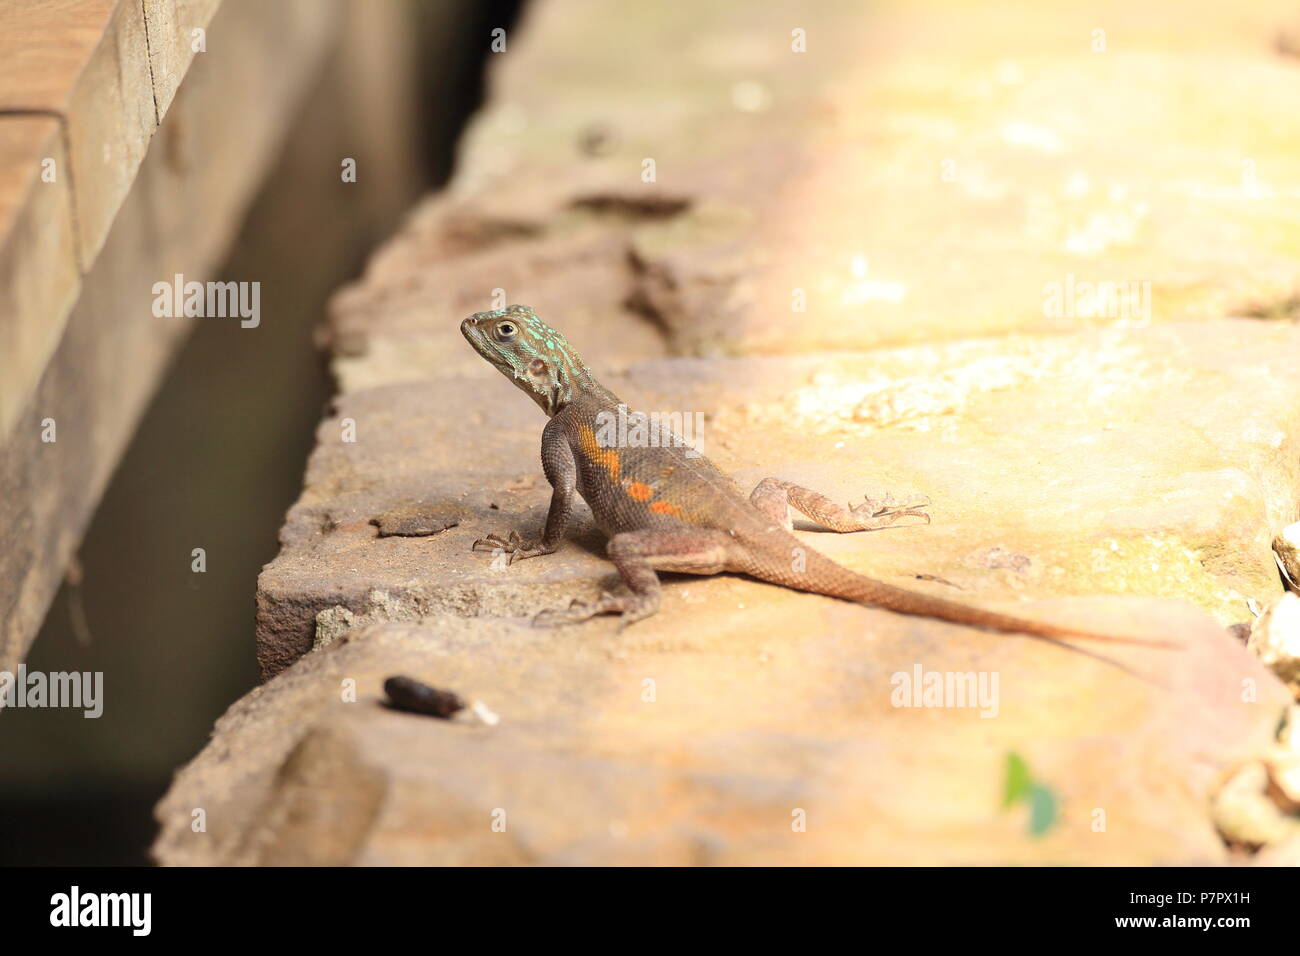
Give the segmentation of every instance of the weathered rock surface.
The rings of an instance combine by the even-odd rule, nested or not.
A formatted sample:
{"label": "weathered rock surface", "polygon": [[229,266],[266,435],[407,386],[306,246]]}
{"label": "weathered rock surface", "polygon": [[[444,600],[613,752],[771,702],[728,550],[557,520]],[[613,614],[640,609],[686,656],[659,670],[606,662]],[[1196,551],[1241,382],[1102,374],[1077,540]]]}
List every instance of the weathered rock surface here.
{"label": "weathered rock surface", "polygon": [[[799,481],[843,501],[890,492],[930,496],[934,524],[858,535],[808,534],[810,543],[851,567],[894,581],[975,600],[1099,593],[1179,596],[1202,606],[1226,625],[1249,617],[1247,597],[1268,605],[1281,591],[1269,533],[1288,516],[1300,478],[1300,413],[1286,376],[1300,359],[1300,329],[1239,320],[1052,337],[973,341],[855,355],[648,362],[603,378],[635,408],[704,414],[703,451],[750,488],[768,473]],[[259,651],[264,673],[271,676],[312,648],[320,614],[327,634],[364,619],[416,618],[430,612],[519,616],[595,594],[612,573],[583,507],[572,546],[555,555],[502,568],[469,546],[487,533],[540,529],[551,492],[536,462],[543,416],[497,375],[483,380],[450,378],[349,392],[320,429],[304,492],[281,534],[282,553],[264,570],[259,583]],[[396,508],[455,525],[428,537],[382,536],[373,522]],[[754,583],[754,603],[770,601],[776,589]],[[947,584],[915,581],[923,573]],[[356,441],[342,440],[351,421]]]}
{"label": "weathered rock surface", "polygon": [[[1300,503],[1300,327],[1289,321],[1299,235],[1300,159],[1293,151],[1300,72],[1271,48],[1285,5],[1149,15],[1124,5],[817,4],[636,8],[561,0],[539,6],[494,75],[494,101],[469,135],[454,188],[423,206],[336,303],[323,334],[341,390],[258,590],[258,654],[268,684],[234,706],[158,808],[163,863],[1218,863],[1258,849],[1260,863],[1294,858],[1293,741],[1275,739],[1290,693],[1227,631],[1283,593],[1272,544]],[[661,613],[619,634],[609,619],[551,632],[526,626],[536,611],[592,597],[616,579],[583,507],[560,553],[506,567],[469,545],[484,534],[540,529],[550,493],[537,461],[543,416],[460,340],[460,317],[508,301],[532,304],[634,408],[702,415],[704,452],[746,486],[774,473],[846,501],[890,493],[930,497],[933,524],[845,536],[795,525],[805,542],[863,573],[931,593],[1125,634],[1178,638],[1183,651],[1120,649],[1110,663],[1048,643],[915,619],[733,577],[669,579]],[[400,714],[379,703],[385,677],[406,674],[492,708],[497,726]],[[895,692],[918,674],[999,689],[989,706],[899,706]],[[1033,834],[1023,804],[1000,808],[1013,754],[1057,811]],[[1081,310],[1075,281],[1136,282],[1128,312]],[[637,49],[675,51],[672,67],[619,46],[630,11],[638,13]],[[806,29],[808,53],[791,52],[791,30]]]}
{"label": "weathered rock surface", "polygon": [[[154,853],[168,864],[745,863],[1211,863],[1226,857],[1206,808],[1220,773],[1271,742],[1287,695],[1220,627],[1181,603],[1141,599],[1093,599],[1028,605],[1029,614],[1175,632],[1188,642],[1187,652],[1128,651],[1123,660],[1146,678],[1049,644],[932,624],[822,598],[783,594],[757,608],[734,581],[715,580],[676,589],[665,612],[617,636],[610,622],[549,632],[504,621],[439,616],[423,625],[387,624],[360,631],[302,661],[236,705],[217,725],[213,744],[186,769],[156,812],[164,828]],[[892,697],[916,669],[997,675],[997,710],[895,707]],[[381,704],[383,680],[401,672],[486,704],[502,718],[496,727],[403,714]],[[1018,752],[1059,801],[1059,817],[1045,834],[1031,837],[1022,808],[1000,809],[1007,755]],[[206,832],[192,831],[195,809],[206,814]]]}
{"label": "weathered rock surface", "polygon": [[[456,195],[472,197],[484,218],[547,217],[577,198],[600,196],[673,198],[688,203],[680,215],[642,225],[634,234],[635,294],[665,327],[675,351],[690,354],[749,354],[855,348],[1023,330],[1060,330],[1116,321],[1139,323],[1244,314],[1294,317],[1300,155],[1290,146],[1300,135],[1300,70],[1276,49],[1280,30],[1291,27],[1295,9],[1283,2],[1237,7],[1159,4],[1140,11],[1121,3],[996,3],[764,4],[762,10],[715,4],[707,13],[689,5],[637,21],[636,42],[643,50],[660,41],[672,55],[629,56],[627,10],[602,18],[583,0],[538,5],[528,38],[501,62],[493,82],[499,106],[484,113],[467,139]],[[1150,299],[1092,314],[1082,298],[1064,293],[1072,281],[1146,284]],[[594,156],[581,147],[594,123],[609,145]],[[655,182],[642,182],[646,159],[654,162]],[[803,30],[806,52],[794,52],[795,30]]]}
{"label": "weathered rock surface", "polygon": [[[500,570],[469,544],[490,531],[540,527],[550,490],[533,469],[541,415],[505,381],[402,384],[347,393],[321,431],[303,495],[282,535],[283,551],[261,576],[262,660],[271,674],[316,644],[345,643],[308,657],[260,691],[285,717],[237,705],[218,730],[219,747],[184,776],[158,856],[166,862],[693,862],[1209,862],[1227,858],[1218,830],[1269,807],[1262,794],[1209,806],[1219,780],[1269,746],[1288,695],[1221,627],[1179,603],[1110,599],[1013,606],[1125,633],[1180,637],[1188,652],[1137,652],[1132,667],[1177,688],[1169,692],[1057,647],[893,615],[735,578],[673,580],[660,615],[619,635],[609,620],[551,633],[506,620],[593,595],[615,579],[585,519],[563,552]],[[1300,347],[1300,329],[1227,321],[792,359],[666,360],[635,365],[609,382],[639,407],[706,411],[705,453],[753,481],[770,471],[849,497],[890,490],[931,495],[935,524],[857,535],[799,532],[838,561],[897,583],[987,603],[1101,592],[1170,595],[1200,604],[1225,623],[1247,616],[1246,596],[1268,603],[1281,589],[1270,547],[1270,516],[1288,508],[1299,416],[1282,375]],[[375,704],[387,675],[405,672],[487,703],[504,717],[499,729],[404,723]],[[968,709],[909,710],[890,706],[891,675],[924,672],[997,674],[1005,701],[988,721]],[[1020,752],[1062,800],[1061,831],[1031,839],[1019,814],[997,810],[1001,761]],[[215,777],[236,773],[240,798],[208,818],[234,816],[230,830],[191,835],[186,822]],[[398,507],[458,523],[428,537],[381,537],[372,519]],[[640,703],[644,679],[692,689],[666,709]],[[791,835],[790,814],[810,803],[832,829]],[[359,703],[338,703],[340,674],[357,680]],[[365,831],[345,840],[333,828],[343,815]],[[490,829],[495,809],[507,813],[510,837]],[[1265,833],[1287,834],[1286,814],[1273,813]],[[357,442],[341,441],[341,418],[355,422]],[[1089,829],[1095,809],[1104,810],[1105,833]],[[334,786],[328,770],[366,783]],[[297,821],[293,834],[273,823],[287,814]]]}
{"label": "weathered rock surface", "polygon": [[647,322],[629,321],[626,307],[632,270],[627,253],[628,221],[570,209],[548,224],[515,220],[493,221],[441,199],[423,205],[404,232],[376,254],[367,271],[366,280],[341,291],[332,304],[332,317],[324,337],[332,349],[334,371],[343,392],[435,377],[486,378],[492,373],[465,344],[456,322],[442,321],[445,316],[462,316],[495,306],[492,301],[527,301],[542,314],[564,314],[566,329],[590,341],[590,360],[606,367],[666,354],[662,334]]}

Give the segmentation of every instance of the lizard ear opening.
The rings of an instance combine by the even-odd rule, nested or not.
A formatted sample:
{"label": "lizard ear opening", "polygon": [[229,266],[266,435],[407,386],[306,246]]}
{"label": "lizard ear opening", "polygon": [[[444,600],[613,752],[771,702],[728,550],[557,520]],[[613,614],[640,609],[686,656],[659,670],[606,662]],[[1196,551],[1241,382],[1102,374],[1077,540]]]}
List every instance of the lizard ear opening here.
{"label": "lizard ear opening", "polygon": [[545,377],[547,373],[547,364],[542,358],[534,358],[527,367],[528,373],[533,376],[539,378]]}

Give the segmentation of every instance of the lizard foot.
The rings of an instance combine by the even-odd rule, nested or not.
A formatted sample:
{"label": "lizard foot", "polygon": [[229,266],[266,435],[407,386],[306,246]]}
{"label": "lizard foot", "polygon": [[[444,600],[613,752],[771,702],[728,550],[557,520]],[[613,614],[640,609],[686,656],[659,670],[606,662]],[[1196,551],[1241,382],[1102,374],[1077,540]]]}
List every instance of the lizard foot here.
{"label": "lizard foot", "polygon": [[657,608],[657,603],[634,595],[618,595],[604,592],[596,602],[589,603],[574,599],[568,608],[563,610],[550,609],[539,612],[533,620],[533,627],[549,627],[580,623],[602,614],[617,614],[621,616],[620,629],[653,613]]}
{"label": "lizard foot", "polygon": [[790,512],[792,508],[827,529],[839,533],[850,533],[890,527],[906,517],[916,517],[929,524],[929,515],[921,509],[929,504],[929,498],[901,503],[890,494],[879,500],[868,497],[859,504],[842,507],[820,493],[781,479],[770,477],[762,480],[750,495],[750,504],[779,526],[787,530],[792,530]]}
{"label": "lizard foot", "polygon": [[924,524],[929,524],[931,519],[927,512],[920,510],[930,504],[929,496],[922,496],[921,500],[904,504],[895,501],[891,494],[882,499],[874,500],[868,497],[858,505],[850,505],[849,511],[856,518],[861,530],[872,530],[891,526],[897,523],[899,519],[910,516],[924,519]]}
{"label": "lizard foot", "polygon": [[507,539],[494,533],[473,543],[471,550],[478,551],[489,551],[508,555],[507,565],[515,561],[542,555],[553,553],[555,549],[545,547],[539,542],[524,543],[517,532],[511,531]]}

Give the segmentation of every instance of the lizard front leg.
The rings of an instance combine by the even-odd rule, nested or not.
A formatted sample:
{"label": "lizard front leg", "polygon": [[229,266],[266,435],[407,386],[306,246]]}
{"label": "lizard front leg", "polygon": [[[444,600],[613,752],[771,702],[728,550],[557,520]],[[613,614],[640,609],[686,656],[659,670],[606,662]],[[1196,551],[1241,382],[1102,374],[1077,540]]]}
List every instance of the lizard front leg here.
{"label": "lizard front leg", "polygon": [[616,534],[608,541],[607,552],[627,588],[627,594],[604,593],[596,602],[589,604],[575,600],[567,610],[541,612],[534,620],[534,626],[549,626],[582,622],[599,614],[621,614],[623,627],[654,614],[660,606],[661,588],[657,570],[708,575],[727,570],[733,538],[725,532],[700,528],[683,528],[679,530],[645,529]]}
{"label": "lizard front leg", "polygon": [[845,509],[821,494],[790,482],[770,477],[762,480],[751,494],[750,504],[788,531],[792,529],[790,514],[791,507],[829,530],[844,533],[888,527],[907,516],[922,518],[929,524],[929,515],[920,509],[928,504],[928,500],[902,505],[895,503],[890,497],[878,502],[868,498],[860,504]]}
{"label": "lizard front leg", "polygon": [[543,431],[541,453],[544,472],[553,491],[545,527],[540,541],[525,541],[513,530],[506,539],[495,533],[474,542],[471,550],[485,550],[509,554],[508,564],[518,560],[553,553],[563,539],[575,503],[577,472],[576,463],[563,427],[556,419],[551,419]]}

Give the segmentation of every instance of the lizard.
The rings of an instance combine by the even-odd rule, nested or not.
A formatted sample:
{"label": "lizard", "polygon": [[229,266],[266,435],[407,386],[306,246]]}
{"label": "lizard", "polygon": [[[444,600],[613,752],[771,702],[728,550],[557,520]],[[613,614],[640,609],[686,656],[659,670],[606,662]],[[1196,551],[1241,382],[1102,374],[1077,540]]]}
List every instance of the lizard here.
{"label": "lizard", "polygon": [[910,505],[868,500],[845,508],[816,492],[776,477],[763,478],[747,499],[728,475],[673,433],[639,447],[616,447],[607,440],[610,417],[628,413],[623,402],[598,381],[563,335],[522,304],[476,313],[461,322],[461,332],[475,351],[538,404],[549,418],[541,437],[541,460],[553,493],[540,539],[491,534],[474,542],[471,548],[508,554],[508,563],[554,553],[563,541],[578,495],[588,503],[597,527],[608,536],[607,553],[625,586],[623,593],[605,592],[592,604],[575,599],[567,610],[542,610],[533,622],[540,626],[579,623],[597,615],[620,614],[623,627],[656,613],[661,603],[660,571],[704,575],[733,572],[785,587],[963,625],[1027,635],[1059,643],[1068,638],[1159,647],[1179,646],[1164,640],[1110,635],[991,610],[882,582],[850,570],[804,544],[792,534],[791,508],[833,532],[847,533],[885,528],[906,517],[930,519],[921,502]]}

